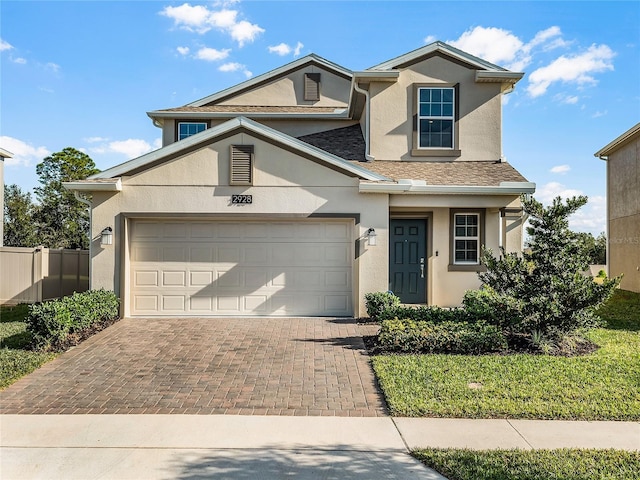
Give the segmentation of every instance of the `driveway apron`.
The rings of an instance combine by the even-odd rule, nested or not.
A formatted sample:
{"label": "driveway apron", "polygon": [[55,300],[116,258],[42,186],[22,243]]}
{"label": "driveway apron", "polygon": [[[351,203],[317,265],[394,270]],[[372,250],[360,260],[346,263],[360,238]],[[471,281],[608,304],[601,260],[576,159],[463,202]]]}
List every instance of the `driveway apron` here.
{"label": "driveway apron", "polygon": [[128,318],[122,320],[0,392],[0,413],[27,414],[141,414],[235,414],[276,415],[383,416],[387,413],[383,398],[378,390],[361,335],[373,333],[371,327],[357,325],[354,319],[327,318]]}

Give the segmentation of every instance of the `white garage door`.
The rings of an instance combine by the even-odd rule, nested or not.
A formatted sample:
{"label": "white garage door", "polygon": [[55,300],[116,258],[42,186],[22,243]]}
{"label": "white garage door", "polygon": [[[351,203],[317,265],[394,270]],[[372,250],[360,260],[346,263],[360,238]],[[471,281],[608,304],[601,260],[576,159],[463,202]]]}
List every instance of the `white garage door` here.
{"label": "white garage door", "polygon": [[352,269],[353,247],[351,238],[352,222],[340,221],[243,222],[239,221],[180,221],[136,220],[131,223],[130,264],[131,314],[139,316],[161,315],[192,316],[223,315],[280,315],[284,316],[307,315],[345,316],[352,315]]}

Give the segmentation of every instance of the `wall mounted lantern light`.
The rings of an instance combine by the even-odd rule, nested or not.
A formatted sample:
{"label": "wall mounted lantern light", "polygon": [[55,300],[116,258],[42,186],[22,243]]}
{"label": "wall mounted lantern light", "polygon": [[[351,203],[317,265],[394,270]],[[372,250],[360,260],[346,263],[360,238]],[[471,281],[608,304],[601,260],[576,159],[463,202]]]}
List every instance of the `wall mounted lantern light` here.
{"label": "wall mounted lantern light", "polygon": [[368,246],[376,246],[377,244],[377,235],[374,228],[369,228],[366,233],[365,235],[367,238],[368,242]]}
{"label": "wall mounted lantern light", "polygon": [[100,245],[111,245],[113,242],[113,232],[111,227],[107,227],[102,230],[101,234]]}

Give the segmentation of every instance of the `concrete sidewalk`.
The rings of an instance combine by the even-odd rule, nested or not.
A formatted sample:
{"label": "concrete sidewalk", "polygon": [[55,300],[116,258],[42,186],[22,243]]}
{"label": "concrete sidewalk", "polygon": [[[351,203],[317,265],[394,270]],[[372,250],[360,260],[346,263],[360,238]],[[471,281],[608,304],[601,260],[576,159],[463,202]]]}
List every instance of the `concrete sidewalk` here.
{"label": "concrete sidewalk", "polygon": [[505,448],[609,448],[640,450],[640,422],[575,422],[553,421],[384,418],[242,416],[166,415],[1,415],[0,420],[0,479],[64,478],[69,479],[189,479],[212,478],[249,479],[277,479],[292,476],[303,479],[444,479],[408,455],[409,450],[420,447],[464,447],[478,449]]}

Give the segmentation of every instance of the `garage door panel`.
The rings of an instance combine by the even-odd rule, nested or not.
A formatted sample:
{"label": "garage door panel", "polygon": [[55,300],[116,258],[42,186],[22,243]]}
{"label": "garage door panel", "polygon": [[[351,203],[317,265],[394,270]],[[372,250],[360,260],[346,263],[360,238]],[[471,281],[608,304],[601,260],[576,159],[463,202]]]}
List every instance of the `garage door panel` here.
{"label": "garage door panel", "polygon": [[353,310],[351,294],[353,245],[350,236],[354,224],[347,222],[181,222],[143,221],[132,224],[131,257],[131,308],[134,315],[351,315]]}
{"label": "garage door panel", "polygon": [[163,273],[163,286],[187,286],[185,281],[186,277],[186,271],[168,271],[164,270]]}

